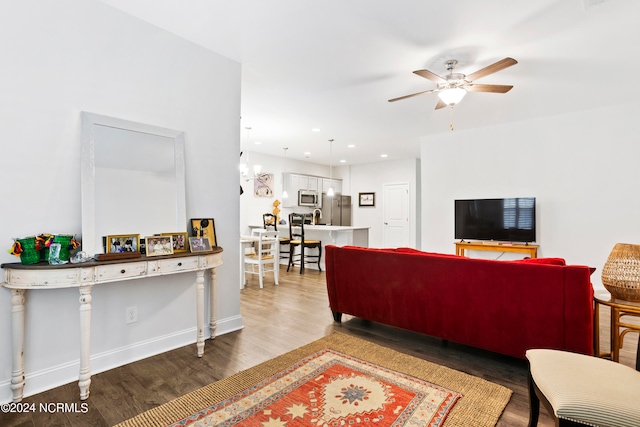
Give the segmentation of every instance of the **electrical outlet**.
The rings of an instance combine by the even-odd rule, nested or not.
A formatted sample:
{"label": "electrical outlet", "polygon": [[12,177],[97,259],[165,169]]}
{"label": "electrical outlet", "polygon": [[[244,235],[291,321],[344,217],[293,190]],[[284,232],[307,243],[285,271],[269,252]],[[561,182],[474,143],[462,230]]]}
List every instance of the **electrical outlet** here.
{"label": "electrical outlet", "polygon": [[138,318],[138,315],[137,306],[133,306],[131,307],[127,307],[126,310],[126,316],[125,320],[126,324],[137,322]]}

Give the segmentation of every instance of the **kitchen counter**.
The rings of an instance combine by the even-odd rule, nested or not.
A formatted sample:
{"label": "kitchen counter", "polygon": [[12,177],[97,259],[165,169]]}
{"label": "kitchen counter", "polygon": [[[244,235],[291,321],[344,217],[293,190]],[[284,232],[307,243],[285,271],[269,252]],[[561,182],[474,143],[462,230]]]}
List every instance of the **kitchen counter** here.
{"label": "kitchen counter", "polygon": [[[312,240],[320,240],[322,243],[322,248],[323,254],[321,259],[321,263],[324,271],[324,256],[325,246],[329,244],[339,246],[344,246],[351,245],[355,246],[368,247],[369,243],[369,227],[345,226],[321,225],[305,225],[305,239]],[[289,225],[278,225],[278,229],[281,237],[289,237]],[[304,268],[317,269],[317,264],[307,264]],[[248,226],[252,229],[263,228],[262,226]],[[282,259],[282,263],[286,265],[286,261]],[[308,251],[316,251],[312,249]]]}
{"label": "kitchen counter", "polygon": [[[305,225],[305,231],[316,230],[336,231],[353,230],[360,230],[364,229],[368,230],[370,227],[343,226],[324,225]],[[287,228],[288,230],[288,225]]]}
{"label": "kitchen counter", "polygon": [[[344,246],[351,245],[364,247],[368,247],[369,243],[369,227],[343,226],[321,225],[305,225],[305,239],[314,240],[320,240],[322,243],[322,251],[321,264],[324,270],[324,265],[325,246],[329,244],[339,246]],[[307,264],[304,268],[317,268],[316,264]],[[287,235],[288,233],[288,225],[287,227]]]}

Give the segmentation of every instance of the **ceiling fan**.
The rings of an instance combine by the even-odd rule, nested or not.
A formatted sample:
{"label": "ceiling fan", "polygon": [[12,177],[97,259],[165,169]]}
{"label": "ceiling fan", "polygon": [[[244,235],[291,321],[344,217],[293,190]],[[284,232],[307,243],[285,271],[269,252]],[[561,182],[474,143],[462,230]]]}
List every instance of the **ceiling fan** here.
{"label": "ceiling fan", "polygon": [[438,93],[439,99],[435,109],[439,109],[457,104],[464,96],[468,92],[477,92],[506,93],[514,86],[508,85],[482,84],[475,84],[473,81],[502,70],[513,65],[518,64],[516,60],[508,57],[468,75],[453,72],[458,62],[456,59],[447,60],[444,65],[448,73],[444,78],[426,69],[414,71],[414,73],[437,84],[437,88],[408,95],[388,100],[388,102],[393,102],[424,94],[433,93]]}

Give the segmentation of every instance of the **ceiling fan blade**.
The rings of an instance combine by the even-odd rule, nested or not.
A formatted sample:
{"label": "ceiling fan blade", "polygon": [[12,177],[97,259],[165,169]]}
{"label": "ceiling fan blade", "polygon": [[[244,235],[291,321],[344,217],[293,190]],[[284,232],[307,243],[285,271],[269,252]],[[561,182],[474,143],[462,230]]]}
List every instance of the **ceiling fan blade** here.
{"label": "ceiling fan blade", "polygon": [[443,78],[428,70],[424,69],[425,70],[420,70],[414,71],[414,75],[415,74],[432,81],[436,83],[447,83],[447,81]]}
{"label": "ceiling fan blade", "polygon": [[449,106],[445,103],[439,98],[438,101],[437,106],[436,104],[435,110],[441,109],[446,107]]}
{"label": "ceiling fan blade", "polygon": [[470,84],[464,87],[469,92],[479,92],[502,93],[506,93],[514,87],[510,85],[479,84]]}
{"label": "ceiling fan blade", "polygon": [[437,90],[428,90],[426,91],[420,92],[404,96],[388,100],[388,102],[393,102],[409,98],[420,95],[424,94],[431,93],[435,92]]}
{"label": "ceiling fan blade", "polygon": [[508,57],[493,64],[479,70],[471,74],[466,76],[465,79],[470,82],[494,73],[509,67],[518,63],[516,60]]}

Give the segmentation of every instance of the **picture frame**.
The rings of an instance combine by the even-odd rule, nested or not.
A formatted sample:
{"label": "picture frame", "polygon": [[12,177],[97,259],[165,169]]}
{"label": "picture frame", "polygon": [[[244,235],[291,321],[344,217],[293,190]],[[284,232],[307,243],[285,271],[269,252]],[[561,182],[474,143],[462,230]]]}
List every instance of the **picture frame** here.
{"label": "picture frame", "polygon": [[206,237],[209,239],[209,243],[211,247],[217,246],[217,241],[215,231],[215,226],[213,218],[195,218],[190,220],[191,236],[196,237]]}
{"label": "picture frame", "polygon": [[146,255],[148,257],[158,256],[163,255],[169,255],[174,253],[173,246],[173,240],[171,235],[156,235],[145,237]]}
{"label": "picture frame", "polygon": [[254,197],[274,197],[274,185],[275,181],[273,173],[260,173],[255,176],[254,182]]}
{"label": "picture frame", "polygon": [[208,238],[206,237],[191,236],[189,239],[189,246],[191,252],[207,252],[212,250],[212,247]]}
{"label": "picture frame", "polygon": [[173,252],[176,253],[181,253],[188,252],[188,236],[186,232],[173,232],[169,233],[161,233],[162,236],[172,236]]}
{"label": "picture frame", "polygon": [[105,253],[131,253],[140,251],[140,234],[121,234],[119,235],[109,235],[105,237]]}
{"label": "picture frame", "polygon": [[359,192],[358,195],[359,207],[375,207],[375,192]]}

